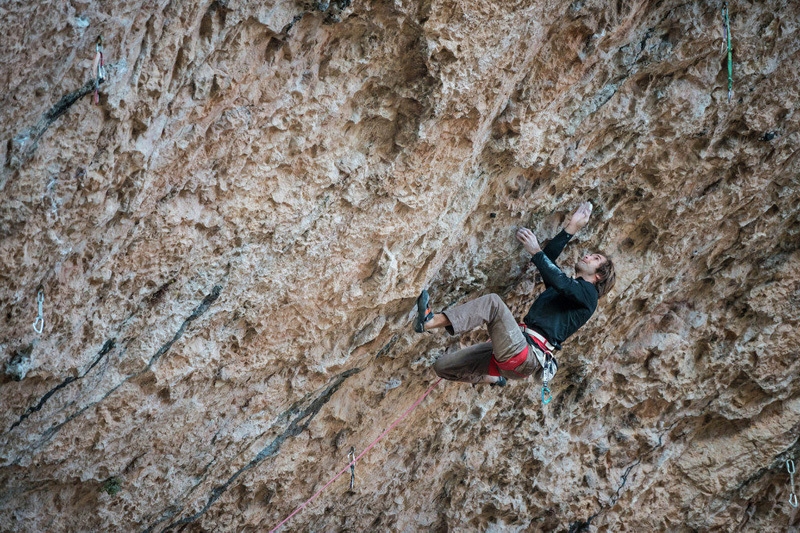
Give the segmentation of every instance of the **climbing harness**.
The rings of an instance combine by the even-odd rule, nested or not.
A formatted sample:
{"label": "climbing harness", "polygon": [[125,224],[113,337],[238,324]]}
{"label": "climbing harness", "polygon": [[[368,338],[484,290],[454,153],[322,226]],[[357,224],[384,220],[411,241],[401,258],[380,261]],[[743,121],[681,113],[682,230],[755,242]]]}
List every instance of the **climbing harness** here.
{"label": "climbing harness", "polygon": [[526,376],[515,371],[516,369],[526,362],[530,349],[530,343],[524,349],[512,357],[505,361],[498,361],[493,353],[489,363],[488,375],[501,377],[501,370],[511,372],[522,378],[526,377]]}
{"label": "climbing harness", "polygon": [[346,466],[340,471],[318,491],[301,505],[294,510],[291,514],[269,532],[274,533],[318,496],[329,486],[352,466],[354,466],[356,461],[362,457],[415,409],[432,391],[442,380],[440,377],[437,381],[432,384],[422,396],[418,399],[397,419],[377,438]]}
{"label": "climbing harness", "polygon": [[44,320],[43,316],[43,312],[44,294],[42,289],[39,289],[37,297],[38,309],[38,314],[36,319],[33,325],[33,329],[37,332],[35,333],[41,334],[43,330]]}
{"label": "climbing harness", "polygon": [[349,485],[350,490],[353,490],[355,485],[355,459],[356,461],[355,452],[355,447],[353,446],[350,450],[348,457],[350,460],[350,471],[351,475],[350,480],[350,487]]}
{"label": "climbing harness", "polygon": [[98,106],[99,102],[99,85],[105,81],[106,75],[103,52],[102,35],[98,37],[96,44],[96,55],[93,64],[93,75],[95,84],[93,99],[93,103]]}
{"label": "climbing harness", "polygon": [[488,375],[493,376],[501,376],[501,370],[512,373],[520,378],[524,378],[528,375],[515,371],[526,362],[531,351],[533,351],[543,371],[542,376],[543,381],[542,400],[544,405],[548,404],[552,399],[548,385],[557,372],[558,366],[552,352],[555,348],[539,333],[529,328],[522,322],[520,328],[527,341],[526,347],[514,356],[504,361],[498,361],[493,354],[489,362]]}
{"label": "climbing harness", "polygon": [[794,481],[795,465],[793,460],[789,459],[786,464],[787,464],[787,470],[790,475],[790,493],[789,502],[792,507],[797,508],[798,506],[798,501],[797,496],[794,490]]}
{"label": "climbing harness", "polygon": [[723,49],[727,48],[727,59],[728,81],[728,102],[730,102],[732,97],[733,78],[732,75],[732,56],[731,37],[729,19],[728,2],[724,2],[722,10],[724,19],[723,36]]}
{"label": "climbing harness", "polygon": [[528,328],[522,323],[521,326],[530,346],[536,348],[534,352],[543,370],[542,375],[542,380],[543,384],[542,391],[542,401],[543,405],[547,405],[552,399],[551,391],[548,385],[558,371],[558,364],[552,353],[553,347],[544,337],[535,331]]}

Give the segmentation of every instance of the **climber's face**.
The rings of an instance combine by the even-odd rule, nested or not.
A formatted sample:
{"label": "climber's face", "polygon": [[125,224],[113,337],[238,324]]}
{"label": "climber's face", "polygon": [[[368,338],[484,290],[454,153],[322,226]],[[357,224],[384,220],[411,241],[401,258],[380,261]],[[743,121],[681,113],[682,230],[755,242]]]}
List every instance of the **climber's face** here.
{"label": "climber's face", "polygon": [[588,254],[584,256],[576,263],[575,267],[576,273],[592,275],[596,273],[599,268],[608,260],[604,255],[597,253],[593,254]]}

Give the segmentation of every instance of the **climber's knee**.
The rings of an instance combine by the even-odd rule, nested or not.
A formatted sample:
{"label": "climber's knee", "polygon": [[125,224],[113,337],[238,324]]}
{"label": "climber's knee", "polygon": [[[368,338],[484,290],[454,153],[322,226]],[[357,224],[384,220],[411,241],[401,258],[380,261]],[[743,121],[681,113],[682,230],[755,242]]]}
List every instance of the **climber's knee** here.
{"label": "climber's knee", "polygon": [[451,376],[448,372],[446,366],[442,362],[441,358],[434,364],[433,368],[435,372],[440,378],[447,379],[451,379]]}

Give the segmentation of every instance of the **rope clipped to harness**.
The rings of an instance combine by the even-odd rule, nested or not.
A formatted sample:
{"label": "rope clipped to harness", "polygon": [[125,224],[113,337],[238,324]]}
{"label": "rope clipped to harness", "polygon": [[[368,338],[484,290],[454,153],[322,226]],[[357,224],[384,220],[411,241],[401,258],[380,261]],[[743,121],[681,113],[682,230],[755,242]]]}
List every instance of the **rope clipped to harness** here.
{"label": "rope clipped to harness", "polygon": [[93,64],[92,72],[94,79],[94,86],[93,103],[98,106],[99,103],[99,85],[105,81],[106,77],[106,72],[104,64],[104,60],[102,38],[101,34],[97,39],[95,49],[96,47],[96,53]]}
{"label": "rope clipped to harness", "polygon": [[732,89],[733,85],[732,68],[732,52],[731,37],[729,19],[728,2],[724,2],[722,10],[724,19],[723,38],[723,49],[727,46],[727,60],[728,82],[728,102],[731,101],[733,92]]}

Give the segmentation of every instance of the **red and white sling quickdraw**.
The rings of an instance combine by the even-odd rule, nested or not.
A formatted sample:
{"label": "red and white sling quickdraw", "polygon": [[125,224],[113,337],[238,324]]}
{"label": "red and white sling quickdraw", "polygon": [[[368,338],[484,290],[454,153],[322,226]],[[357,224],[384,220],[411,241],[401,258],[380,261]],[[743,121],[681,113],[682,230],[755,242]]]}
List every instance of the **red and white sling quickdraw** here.
{"label": "red and white sling quickdraw", "polygon": [[96,43],[96,54],[94,60],[92,69],[95,85],[93,97],[93,103],[98,106],[99,102],[99,85],[106,79],[106,73],[104,63],[102,36],[99,36]]}

